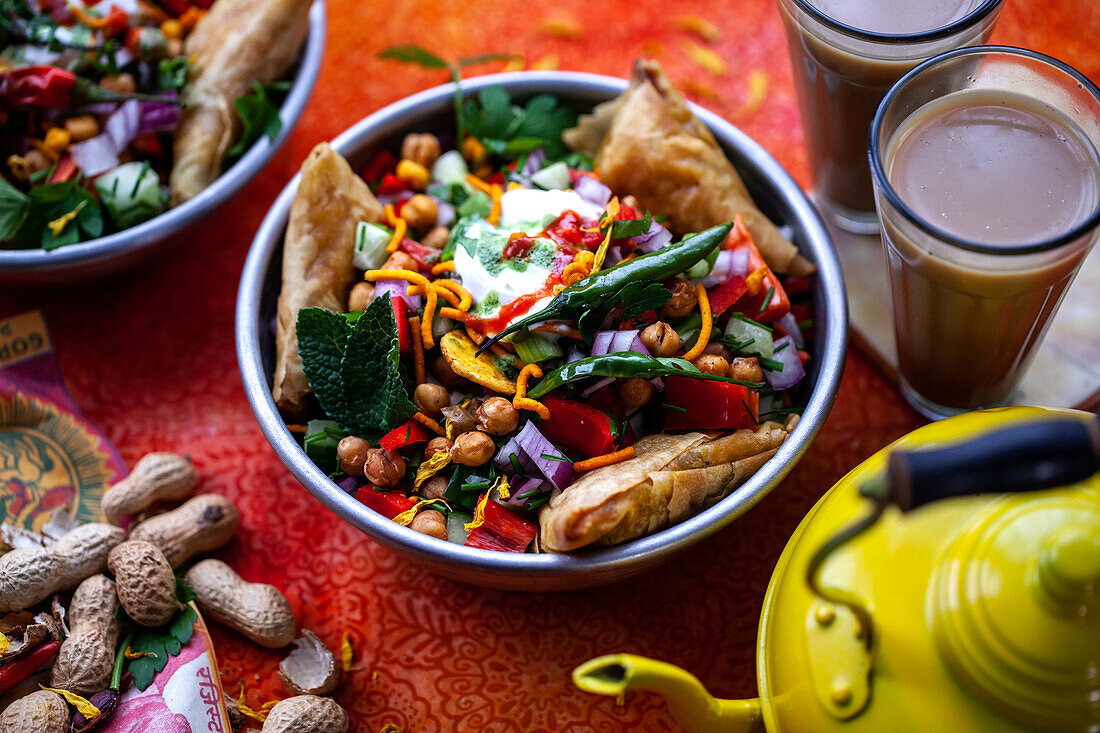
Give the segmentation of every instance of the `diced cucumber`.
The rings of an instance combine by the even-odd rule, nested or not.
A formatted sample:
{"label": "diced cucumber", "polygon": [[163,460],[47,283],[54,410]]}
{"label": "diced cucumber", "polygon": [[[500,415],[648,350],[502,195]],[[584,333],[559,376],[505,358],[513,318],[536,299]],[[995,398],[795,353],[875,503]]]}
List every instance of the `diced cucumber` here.
{"label": "diced cucumber", "polygon": [[433,337],[437,342],[446,334],[461,327],[458,322],[447,318],[437,317],[432,324]]}
{"label": "diced cucumber", "polygon": [[514,343],[514,347],[521,360],[529,364],[564,355],[563,352],[556,340],[538,333],[531,333],[527,339]]}
{"label": "diced cucumber", "polygon": [[729,320],[726,330],[726,336],[738,342],[750,342],[738,350],[742,353],[768,358],[772,357],[774,347],[771,332],[764,326],[746,319],[739,318],[736,314]]}
{"label": "diced cucumber", "polygon": [[458,544],[465,544],[468,534],[465,529],[464,525],[472,521],[472,515],[458,512],[452,512],[446,517],[447,537],[448,541]]}
{"label": "diced cucumber", "polygon": [[353,257],[353,263],[356,268],[364,271],[379,268],[389,256],[386,249],[393,232],[381,225],[360,221],[356,231],[356,242]]}
{"label": "diced cucumber", "polygon": [[121,228],[128,228],[154,217],[162,211],[165,200],[161,190],[159,176],[148,163],[135,161],[120,165],[97,178],[95,184],[101,199],[114,222]]}
{"label": "diced cucumber", "polygon": [[432,166],[431,171],[432,179],[448,185],[455,183],[463,183],[469,171],[467,164],[460,152],[456,150],[451,150],[441,155]]}
{"label": "diced cucumber", "polygon": [[555,189],[566,189],[570,187],[571,183],[571,179],[568,166],[563,162],[559,161],[544,168],[531,175],[531,181],[539,187],[550,190]]}
{"label": "diced cucumber", "polygon": [[486,218],[491,211],[492,205],[492,200],[488,195],[481,191],[475,191],[457,210],[457,216],[462,217],[478,214]]}
{"label": "diced cucumber", "polygon": [[698,262],[686,271],[685,276],[690,280],[701,279],[706,277],[710,272],[712,268],[710,263],[705,259]]}

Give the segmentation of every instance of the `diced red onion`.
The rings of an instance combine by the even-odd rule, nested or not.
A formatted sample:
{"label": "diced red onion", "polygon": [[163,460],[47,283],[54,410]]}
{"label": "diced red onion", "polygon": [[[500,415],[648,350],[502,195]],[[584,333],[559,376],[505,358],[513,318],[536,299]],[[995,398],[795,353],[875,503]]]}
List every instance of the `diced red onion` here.
{"label": "diced red onion", "polygon": [[96,102],[80,106],[75,111],[82,114],[90,114],[100,116],[108,115],[114,112],[118,106],[118,102]]}
{"label": "diced red onion", "polygon": [[575,347],[570,347],[564,363],[571,363],[587,357],[590,354],[586,354],[582,349]]}
{"label": "diced red onion", "polygon": [[[179,106],[170,102],[161,103],[145,101],[139,103],[140,107],[139,133],[142,134],[172,130],[178,125],[179,117]],[[176,99],[175,91],[161,95],[168,99]]]}
{"label": "diced red onion", "polygon": [[797,349],[790,336],[786,336],[774,341],[775,350],[771,358],[784,366],[780,371],[764,370],[765,379],[772,388],[776,390],[788,389],[794,386],[802,379],[805,374]]}
{"label": "diced red onion", "polygon": [[[518,443],[518,434],[513,436],[497,451],[494,461],[508,476],[517,474],[516,466],[518,462],[520,469],[519,473],[523,474],[538,473],[537,467],[528,457],[526,453]],[[512,461],[511,456],[516,456],[516,462]]]}
{"label": "diced red onion", "polygon": [[[535,477],[526,477],[518,478],[510,486],[510,497],[504,503],[515,507],[524,508],[530,502],[549,490],[549,486],[545,480]],[[522,494],[529,494],[523,499],[517,498]],[[539,494],[530,494],[531,491],[539,492]]]}
{"label": "diced red onion", "polygon": [[84,141],[72,144],[71,151],[74,161],[79,169],[87,176],[96,176],[114,168],[120,163],[115,145],[106,132]]}
{"label": "diced red onion", "polygon": [[805,341],[797,322],[793,313],[789,312],[775,322],[777,325],[781,326],[797,347],[801,349],[805,347]]}
{"label": "diced red onion", "polygon": [[420,308],[422,304],[422,297],[418,295],[414,296],[407,295],[409,284],[403,281],[391,280],[384,280],[375,282],[375,297],[379,297],[383,296],[387,293],[391,295],[391,299],[395,297],[401,297],[409,308],[414,310]]}
{"label": "diced red onion", "polygon": [[581,198],[600,207],[605,207],[610,200],[612,195],[610,188],[591,177],[586,175],[580,175],[574,185],[574,191]]}
{"label": "diced red onion", "polygon": [[121,68],[127,65],[133,61],[136,57],[131,52],[124,47],[114,49],[114,61],[117,66]]}
{"label": "diced red onion", "polygon": [[449,227],[453,224],[456,218],[456,212],[454,206],[448,202],[433,196],[428,196],[436,203],[437,209],[436,225],[440,226]]}
{"label": "diced red onion", "polygon": [[607,377],[600,380],[582,391],[582,398],[587,398],[602,388],[614,382],[615,377]]}
{"label": "diced red onion", "polygon": [[653,384],[657,392],[663,392],[665,388],[665,384],[664,379],[660,377],[657,377],[650,380],[651,384]]}
{"label": "diced red onion", "polygon": [[[749,259],[749,254],[748,250],[738,250],[732,252],[730,259],[729,276],[739,276],[744,277],[748,275]],[[722,252],[718,254],[721,256]]]}
{"label": "diced red onion", "polygon": [[555,488],[562,489],[573,481],[576,474],[571,464],[555,446],[539,432],[532,421],[528,421],[520,431],[499,451],[495,460],[506,472],[514,472],[510,456],[515,453],[518,462],[526,474],[532,464]]}
{"label": "diced red onion", "polygon": [[731,277],[731,270],[732,260],[735,253],[729,250],[720,250],[717,255],[713,266],[710,271],[702,280],[702,285],[706,288],[710,288],[725,282]]}
{"label": "diced red onion", "polygon": [[522,168],[519,172],[522,176],[528,177],[542,169],[543,165],[548,159],[545,150],[541,147],[539,147],[529,153]]}
{"label": "diced red onion", "polygon": [[353,476],[347,476],[337,482],[336,481],[338,487],[346,493],[354,497],[356,494],[360,486],[360,479]]}
{"label": "diced red onion", "polygon": [[618,353],[628,351],[633,351],[647,355],[651,354],[640,339],[640,330],[630,330],[600,331],[595,336],[591,353],[592,356],[600,356],[612,353]]}
{"label": "diced red onion", "polygon": [[655,220],[653,220],[648,231],[632,239],[635,244],[637,249],[645,253],[651,253],[664,248],[672,241],[672,233]]}
{"label": "diced red onion", "polygon": [[141,116],[141,103],[136,100],[127,100],[108,118],[104,126],[105,132],[113,143],[116,154],[120,153],[125,150],[137,135],[139,131]]}

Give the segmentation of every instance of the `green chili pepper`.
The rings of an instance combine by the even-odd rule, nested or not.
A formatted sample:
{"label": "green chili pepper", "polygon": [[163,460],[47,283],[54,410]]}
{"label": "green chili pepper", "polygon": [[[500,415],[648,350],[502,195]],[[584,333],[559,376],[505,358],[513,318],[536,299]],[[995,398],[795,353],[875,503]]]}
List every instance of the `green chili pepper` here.
{"label": "green chili pepper", "polygon": [[708,255],[725,239],[732,228],[731,223],[713,227],[656,252],[640,256],[594,274],[560,291],[545,308],[512,324],[496,335],[483,341],[478,350],[479,355],[502,338],[531,324],[554,319],[574,320],[588,309],[612,298],[630,282],[659,282],[685,271]]}
{"label": "green chili pepper", "polygon": [[673,375],[712,381],[720,381],[743,385],[752,389],[760,389],[765,385],[761,382],[751,382],[723,377],[703,372],[690,362],[680,358],[662,358],[631,351],[627,351],[581,359],[564,365],[545,374],[536,387],[527,392],[529,397],[536,399],[568,382],[589,377],[608,377],[623,378],[638,377],[648,379]]}

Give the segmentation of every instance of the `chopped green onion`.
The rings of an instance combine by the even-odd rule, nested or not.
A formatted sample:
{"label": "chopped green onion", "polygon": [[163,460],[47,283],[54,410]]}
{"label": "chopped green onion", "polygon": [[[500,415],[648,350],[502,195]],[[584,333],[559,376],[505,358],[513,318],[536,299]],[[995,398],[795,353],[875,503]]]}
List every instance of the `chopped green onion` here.
{"label": "chopped green onion", "polygon": [[783,363],[763,356],[757,356],[758,361],[762,367],[770,371],[782,371],[784,366]]}
{"label": "chopped green onion", "polygon": [[688,413],[688,410],[684,407],[665,402],[663,403],[664,407],[677,411],[684,413]]}
{"label": "chopped green onion", "polygon": [[769,305],[773,297],[775,291],[775,287],[771,286],[768,290],[764,299],[759,309],[759,313],[764,313]]}
{"label": "chopped green onion", "polygon": [[814,320],[812,319],[806,319],[797,323],[798,329],[807,329],[812,328],[814,324]]}
{"label": "chopped green onion", "polygon": [[748,318],[744,313],[736,312],[732,315],[737,319],[764,329],[770,333],[774,332],[773,328]]}
{"label": "chopped green onion", "polygon": [[757,427],[760,423],[757,418],[753,417],[752,411],[748,404],[742,399],[742,403],[745,408],[748,415]]}
{"label": "chopped green onion", "polygon": [[526,505],[528,509],[535,509],[549,502],[549,497],[545,497],[530,502]]}
{"label": "chopped green onion", "polygon": [[518,474],[522,474],[522,467],[515,452],[514,453],[509,454],[509,460],[514,469]]}
{"label": "chopped green onion", "polygon": [[528,338],[513,343],[517,355],[524,362],[529,364],[544,361],[548,359],[562,356],[563,352],[556,340],[547,337],[537,333],[530,333]]}
{"label": "chopped green onion", "polygon": [[778,352],[781,351],[788,346],[790,342],[789,341],[782,344],[777,348],[773,349],[773,354]]}
{"label": "chopped green onion", "polygon": [[461,485],[461,489],[464,491],[480,490],[481,489],[487,488],[492,485],[492,481],[481,481],[477,482],[466,483]]}
{"label": "chopped green onion", "polygon": [[568,459],[562,456],[557,456],[543,453],[540,458],[542,458],[559,462],[572,463]]}

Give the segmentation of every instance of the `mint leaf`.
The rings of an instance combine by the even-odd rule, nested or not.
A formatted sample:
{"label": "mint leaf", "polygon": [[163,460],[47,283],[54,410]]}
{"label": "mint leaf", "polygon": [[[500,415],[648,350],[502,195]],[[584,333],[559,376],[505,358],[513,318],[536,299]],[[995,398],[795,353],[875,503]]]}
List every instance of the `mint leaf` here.
{"label": "mint leaf", "polygon": [[[378,58],[390,59],[402,62],[415,64],[427,69],[447,69],[451,67],[445,60],[421,47],[411,44],[391,46],[379,53]],[[475,60],[471,60],[467,63],[480,63]]]}
{"label": "mint leaf", "polygon": [[252,82],[252,92],[238,96],[233,103],[242,124],[241,138],[226,154],[227,161],[234,160],[244,155],[247,150],[265,134],[272,142],[283,129],[278,107],[269,96],[269,91],[280,91],[277,87],[266,87],[256,82]]}
{"label": "mint leaf", "polygon": [[296,326],[299,350],[305,375],[321,406],[330,418],[346,427],[351,427],[347,412],[341,369],[341,365],[351,326],[343,316],[321,308],[304,308],[299,311]]}
{"label": "mint leaf", "polygon": [[14,238],[22,226],[28,215],[31,203],[31,198],[0,177],[0,241],[5,241]]}
{"label": "mint leaf", "polygon": [[394,313],[389,297],[374,299],[356,322],[347,342],[341,366],[347,412],[353,422],[351,426],[361,435],[375,440],[397,425],[409,419],[417,411],[408,396],[407,381],[400,362],[399,343]]}
{"label": "mint leaf", "polygon": [[652,222],[652,215],[647,211],[645,217],[639,220],[621,220],[612,222],[611,234],[612,238],[628,238],[638,236],[647,232]]}
{"label": "mint leaf", "polygon": [[193,635],[193,624],[199,619],[195,609],[190,603],[195,597],[192,588],[180,577],[176,575],[176,589],[177,599],[185,605],[178,611],[167,624],[154,628],[145,627],[130,622],[135,629],[129,645],[133,652],[148,654],[131,660],[127,669],[132,676],[134,685],[140,690],[145,690],[152,682],[156,674],[163,670],[170,656],[176,656]]}

